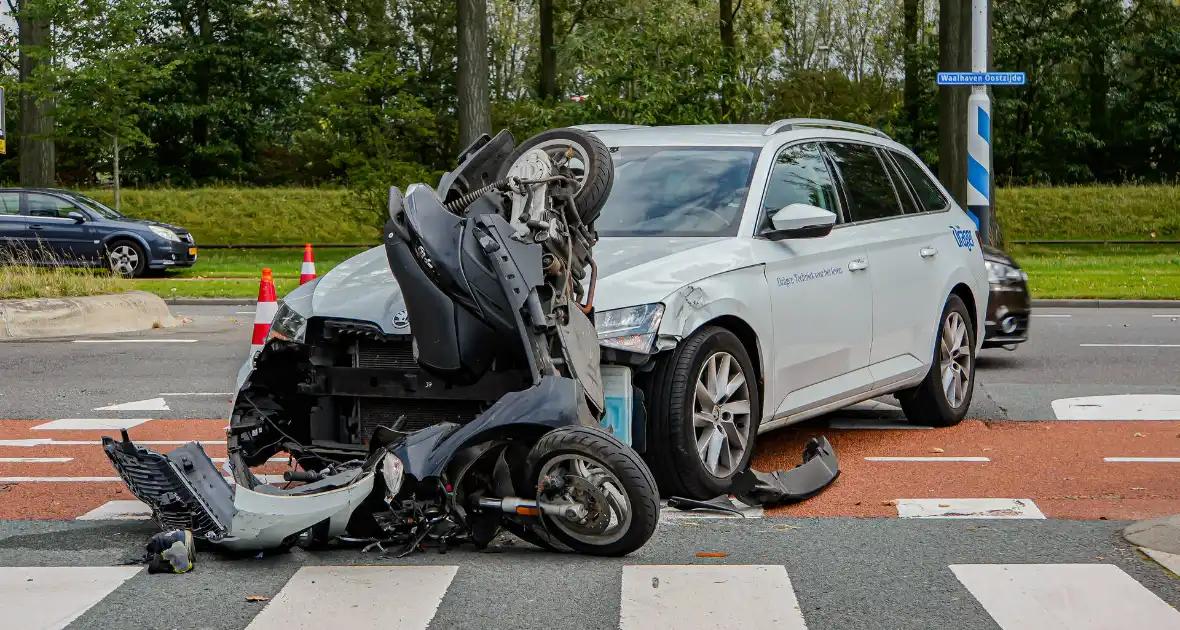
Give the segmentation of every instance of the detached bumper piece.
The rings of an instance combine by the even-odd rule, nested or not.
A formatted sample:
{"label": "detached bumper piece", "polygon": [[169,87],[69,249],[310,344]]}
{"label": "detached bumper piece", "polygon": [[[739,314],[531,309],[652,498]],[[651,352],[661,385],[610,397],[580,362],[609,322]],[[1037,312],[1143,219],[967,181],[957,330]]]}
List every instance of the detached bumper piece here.
{"label": "detached bumper piece", "polygon": [[123,430],[121,442],[109,437],[103,437],[103,448],[118,473],[134,495],[150,507],[158,524],[165,530],[190,530],[197,537],[234,551],[252,551],[290,547],[304,531],[318,525],[329,538],[343,535],[352,514],[374,489],[374,471],[355,468],[325,477],[315,482],[289,489],[260,484],[251,489],[230,485],[198,443],[190,443],[164,454],[135,446]]}
{"label": "detached bumper piece", "polygon": [[[746,506],[760,506],[767,508],[801,502],[818,494],[832,484],[840,474],[836,457],[828,440],[823,436],[810,439],[804,450],[801,464],[792,469],[772,472],[762,472],[749,468],[735,479],[732,490],[734,497]],[[721,496],[708,501],[700,501],[670,496],[667,506],[681,510],[707,510],[743,514],[728,496]]]}
{"label": "detached bumper piece", "polygon": [[197,537],[216,542],[227,535],[233,514],[233,490],[198,444],[191,442],[164,455],[133,444],[124,429],[119,442],[107,435],[102,438],[103,448],[117,472],[134,495],[150,507],[157,522],[163,530],[189,530]]}

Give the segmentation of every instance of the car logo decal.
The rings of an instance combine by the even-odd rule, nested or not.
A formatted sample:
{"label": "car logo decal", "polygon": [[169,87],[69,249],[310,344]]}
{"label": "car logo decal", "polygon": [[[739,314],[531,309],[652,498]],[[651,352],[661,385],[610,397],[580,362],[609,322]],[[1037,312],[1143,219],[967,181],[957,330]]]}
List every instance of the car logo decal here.
{"label": "car logo decal", "polygon": [[394,328],[404,328],[409,325],[407,309],[397,312],[393,318],[392,324]]}
{"label": "car logo decal", "polygon": [[961,229],[957,226],[950,226],[958,247],[962,248],[966,248],[970,251],[972,251],[975,245],[974,232],[970,230]]}

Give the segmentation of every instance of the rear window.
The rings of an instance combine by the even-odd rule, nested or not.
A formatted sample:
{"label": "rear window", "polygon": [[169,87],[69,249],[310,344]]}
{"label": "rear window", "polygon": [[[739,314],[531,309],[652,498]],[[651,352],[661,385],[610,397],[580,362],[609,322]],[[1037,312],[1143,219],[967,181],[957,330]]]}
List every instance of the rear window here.
{"label": "rear window", "polygon": [[605,237],[646,236],[687,237],[731,236],[736,234],[760,148],[750,147],[611,147],[615,176],[612,191],[595,225],[598,234]]}

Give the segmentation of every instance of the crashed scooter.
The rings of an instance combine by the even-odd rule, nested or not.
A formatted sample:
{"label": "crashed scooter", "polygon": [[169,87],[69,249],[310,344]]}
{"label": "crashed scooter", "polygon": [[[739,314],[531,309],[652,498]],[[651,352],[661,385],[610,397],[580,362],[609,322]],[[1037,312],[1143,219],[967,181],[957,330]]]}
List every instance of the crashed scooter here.
{"label": "crashed scooter", "polygon": [[[384,227],[386,261],[405,297],[405,311],[385,313],[394,324],[413,328],[410,340],[368,321],[300,316],[291,299],[278,310],[270,338],[254,360],[235,397],[227,440],[232,486],[197,443],[162,454],[135,445],[124,432],[121,440],[103,438],[104,450],[134,495],[146,503],[162,528],[191,530],[198,539],[224,549],[248,551],[290,547],[303,538],[314,544],[363,543],[403,555],[430,544],[444,547],[468,541],[481,549],[503,530],[541,547],[607,556],[624,555],[642,547],[655,531],[659,513],[658,492],[651,471],[635,451],[600,427],[605,407],[593,303],[596,278],[594,222],[614,181],[610,153],[597,137],[570,128],[515,146],[507,132],[477,140],[435,190],[420,184],[389,192],[389,220]],[[263,482],[250,469],[286,452],[302,469],[285,473],[284,480],[303,484],[281,488]]]}

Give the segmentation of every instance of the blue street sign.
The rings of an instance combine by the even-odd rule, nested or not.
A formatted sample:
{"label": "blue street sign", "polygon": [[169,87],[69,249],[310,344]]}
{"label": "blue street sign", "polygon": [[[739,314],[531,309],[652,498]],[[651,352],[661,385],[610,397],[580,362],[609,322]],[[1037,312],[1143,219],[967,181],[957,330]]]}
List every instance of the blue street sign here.
{"label": "blue street sign", "polygon": [[1024,85],[1026,81],[1026,76],[1024,72],[991,72],[987,73],[977,72],[938,72],[937,77],[937,85]]}

